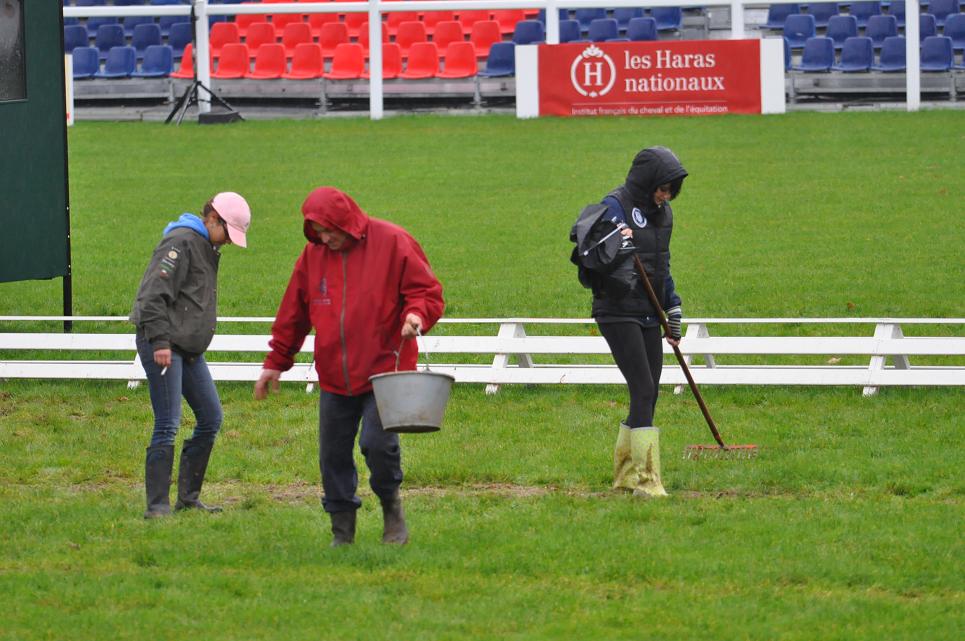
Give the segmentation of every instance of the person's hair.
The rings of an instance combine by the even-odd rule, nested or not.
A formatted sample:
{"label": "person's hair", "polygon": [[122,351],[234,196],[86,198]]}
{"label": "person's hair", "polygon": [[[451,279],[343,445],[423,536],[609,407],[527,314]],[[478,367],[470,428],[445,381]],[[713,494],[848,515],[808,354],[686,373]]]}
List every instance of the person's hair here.
{"label": "person's hair", "polygon": [[676,199],[682,189],[683,177],[681,177],[674,180],[670,183],[671,200]]}
{"label": "person's hair", "polygon": [[213,198],[206,202],[202,210],[202,218],[206,219],[211,212],[216,212],[216,211],[213,205]]}

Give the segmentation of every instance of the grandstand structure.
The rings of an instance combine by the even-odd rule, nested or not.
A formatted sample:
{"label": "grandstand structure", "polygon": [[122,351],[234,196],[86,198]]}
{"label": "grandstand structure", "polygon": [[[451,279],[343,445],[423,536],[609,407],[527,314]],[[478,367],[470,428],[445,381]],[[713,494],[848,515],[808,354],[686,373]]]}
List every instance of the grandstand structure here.
{"label": "grandstand structure", "polygon": [[521,8],[525,2],[509,0],[394,0],[378,3],[302,0],[207,0],[192,26],[189,0],[64,0],[64,51],[72,56],[73,96],[86,105],[123,101],[169,103],[197,77],[222,98],[237,101],[311,101],[322,108],[344,101],[369,101],[372,118],[382,117],[383,99],[452,100],[476,107],[492,100],[515,98],[515,48],[527,44],[748,37],[784,38],[787,102],[861,96],[886,100],[906,100],[909,110],[917,109],[921,96],[954,103],[965,93],[965,17],[959,0],[920,0],[917,20],[908,20],[904,0],[803,4],[784,1],[754,6],[738,0],[722,5],[670,6],[674,0],[583,0],[574,8],[557,8],[561,2],[534,2],[535,8]]}

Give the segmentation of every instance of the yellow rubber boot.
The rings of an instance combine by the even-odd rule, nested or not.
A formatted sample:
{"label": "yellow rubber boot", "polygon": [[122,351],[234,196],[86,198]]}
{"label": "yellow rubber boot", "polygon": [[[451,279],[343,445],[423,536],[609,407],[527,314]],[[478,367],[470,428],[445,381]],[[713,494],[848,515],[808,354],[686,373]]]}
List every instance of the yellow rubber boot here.
{"label": "yellow rubber boot", "polygon": [[629,427],[621,423],[616,444],[614,451],[614,476],[613,489],[631,491],[636,487],[631,458],[631,431]]}
{"label": "yellow rubber boot", "polygon": [[643,427],[630,429],[631,461],[636,482],[633,491],[634,496],[653,497],[660,497],[668,495],[662,484],[659,445],[659,429],[655,427]]}

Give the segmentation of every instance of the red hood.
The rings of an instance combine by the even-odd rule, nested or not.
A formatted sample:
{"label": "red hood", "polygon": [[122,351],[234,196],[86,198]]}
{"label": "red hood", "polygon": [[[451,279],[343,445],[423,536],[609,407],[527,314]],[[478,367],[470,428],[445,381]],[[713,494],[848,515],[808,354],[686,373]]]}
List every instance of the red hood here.
{"label": "red hood", "polygon": [[365,236],[369,219],[352,198],[343,192],[333,187],[319,187],[311,192],[305,200],[302,206],[302,211],[304,218],[304,234],[310,242],[318,244],[322,242],[309,223],[314,222],[331,229],[337,229],[346,233],[356,241],[360,240]]}

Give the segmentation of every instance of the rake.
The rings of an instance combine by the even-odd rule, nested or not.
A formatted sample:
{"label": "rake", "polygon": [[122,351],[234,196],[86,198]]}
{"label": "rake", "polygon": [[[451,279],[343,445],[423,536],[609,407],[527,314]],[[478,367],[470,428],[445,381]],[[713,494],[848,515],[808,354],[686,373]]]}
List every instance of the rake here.
{"label": "rake", "polygon": [[[677,345],[672,345],[673,351],[715,440],[717,445],[689,445],[684,448],[684,459],[698,460],[702,458],[723,459],[749,459],[757,456],[759,449],[757,445],[748,444],[740,445],[729,445],[725,444],[705,403],[683,355]],[[646,274],[644,267],[638,256],[634,254],[633,259],[635,267],[644,285],[651,303],[656,311],[666,336],[671,334],[667,317]]]}

